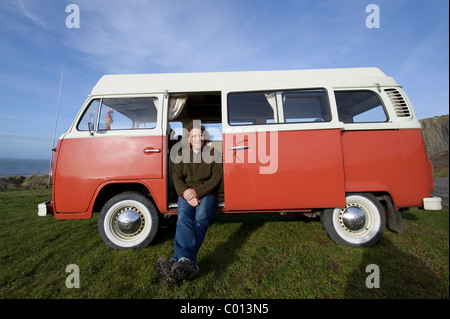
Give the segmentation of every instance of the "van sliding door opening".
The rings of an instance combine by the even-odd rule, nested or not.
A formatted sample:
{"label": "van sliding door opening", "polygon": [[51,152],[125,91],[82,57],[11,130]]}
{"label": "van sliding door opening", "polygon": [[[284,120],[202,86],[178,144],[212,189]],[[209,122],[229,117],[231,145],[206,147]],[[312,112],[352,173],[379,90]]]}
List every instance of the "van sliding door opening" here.
{"label": "van sliding door opening", "polygon": [[[215,149],[222,154],[223,153],[222,146],[223,142],[222,131],[221,100],[221,92],[205,92],[181,93],[174,93],[169,95],[168,110],[168,121],[167,144],[168,151],[167,162],[167,203],[169,211],[176,211],[178,197],[175,190],[172,178],[173,161],[173,157],[184,143],[189,143],[189,133],[187,130],[188,125],[194,120],[201,124],[205,129],[204,139],[207,139],[207,144]],[[219,192],[219,209],[224,206],[223,193],[223,179]]]}

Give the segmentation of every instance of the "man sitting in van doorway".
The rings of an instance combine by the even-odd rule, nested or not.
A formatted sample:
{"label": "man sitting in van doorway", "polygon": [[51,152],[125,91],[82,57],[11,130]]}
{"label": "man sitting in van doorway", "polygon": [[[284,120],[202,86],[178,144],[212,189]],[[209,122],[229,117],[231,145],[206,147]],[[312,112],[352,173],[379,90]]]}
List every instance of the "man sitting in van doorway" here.
{"label": "man sitting in van doorway", "polygon": [[189,140],[186,146],[190,149],[182,148],[179,152],[173,168],[173,180],[178,199],[178,217],[174,245],[175,256],[169,261],[160,257],[156,263],[156,270],[166,279],[169,284],[178,284],[184,281],[190,281],[198,277],[199,269],[196,262],[197,254],[204,240],[206,232],[218,206],[218,194],[223,173],[222,160],[221,154],[206,144],[204,137],[205,129],[198,121],[194,121],[188,126]]}

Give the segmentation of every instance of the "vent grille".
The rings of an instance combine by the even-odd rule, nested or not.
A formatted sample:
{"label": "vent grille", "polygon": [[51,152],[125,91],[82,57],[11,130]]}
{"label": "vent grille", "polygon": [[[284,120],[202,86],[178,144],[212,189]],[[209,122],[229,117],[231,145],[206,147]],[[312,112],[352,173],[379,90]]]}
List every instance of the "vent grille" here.
{"label": "vent grille", "polygon": [[394,89],[385,89],[385,91],[389,97],[394,107],[397,117],[410,117],[411,115],[410,111],[406,102],[401,94],[398,90]]}

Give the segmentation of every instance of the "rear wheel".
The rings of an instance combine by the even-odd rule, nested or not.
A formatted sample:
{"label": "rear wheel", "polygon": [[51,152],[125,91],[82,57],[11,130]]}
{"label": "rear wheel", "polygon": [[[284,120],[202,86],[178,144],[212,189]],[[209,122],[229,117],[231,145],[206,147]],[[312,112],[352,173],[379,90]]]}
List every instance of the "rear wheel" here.
{"label": "rear wheel", "polygon": [[348,194],[346,197],[346,204],[345,208],[325,209],[322,214],[321,217],[322,226],[330,238],[335,242],[339,244],[360,247],[368,247],[377,243],[381,238],[385,228],[385,213],[381,204],[374,195],[367,193],[358,193],[356,194]]}
{"label": "rear wheel", "polygon": [[141,248],[146,246],[152,241],[156,234],[158,227],[158,214],[154,206],[148,198],[141,194],[136,192],[125,192],[114,196],[104,205],[100,213],[98,224],[99,232],[104,242],[113,249],[118,249]]}

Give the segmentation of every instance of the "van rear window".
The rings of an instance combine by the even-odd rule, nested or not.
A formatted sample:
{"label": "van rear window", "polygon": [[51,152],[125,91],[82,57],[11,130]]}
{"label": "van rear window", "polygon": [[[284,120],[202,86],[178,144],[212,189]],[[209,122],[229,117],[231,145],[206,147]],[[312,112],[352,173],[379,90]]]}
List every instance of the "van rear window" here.
{"label": "van rear window", "polygon": [[336,100],[339,118],[339,120],[345,123],[361,123],[382,122],[386,122],[388,119],[385,110],[379,97],[375,92],[367,90],[350,90],[346,91],[335,91]]}

